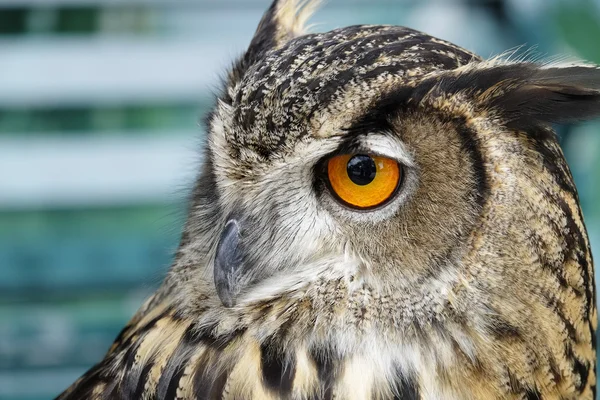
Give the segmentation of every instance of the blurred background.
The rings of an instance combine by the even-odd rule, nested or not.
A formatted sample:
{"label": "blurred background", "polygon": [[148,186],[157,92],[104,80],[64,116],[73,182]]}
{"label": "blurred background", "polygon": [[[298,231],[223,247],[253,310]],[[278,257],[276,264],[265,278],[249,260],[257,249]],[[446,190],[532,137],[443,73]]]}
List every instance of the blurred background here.
{"label": "blurred background", "polygon": [[[0,400],[38,400],[53,398],[95,362],[99,360],[125,322],[161,280],[170,263],[185,216],[185,198],[201,162],[199,148],[204,129],[198,122],[207,111],[224,69],[245,48],[269,0],[0,0]],[[600,63],[600,0],[444,0],[329,0],[313,20],[317,31],[358,23],[381,23],[406,25],[454,42],[487,57],[516,46],[535,47],[533,54],[543,59],[556,55],[569,55]],[[600,123],[560,127],[561,140],[577,182],[596,258],[600,257]]]}

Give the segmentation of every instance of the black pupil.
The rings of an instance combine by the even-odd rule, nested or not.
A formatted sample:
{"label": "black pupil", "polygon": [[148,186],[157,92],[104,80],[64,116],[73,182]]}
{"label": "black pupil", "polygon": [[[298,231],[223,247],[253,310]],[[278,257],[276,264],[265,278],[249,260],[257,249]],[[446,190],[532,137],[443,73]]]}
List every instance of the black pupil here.
{"label": "black pupil", "polygon": [[376,165],[374,160],[370,156],[366,155],[360,155],[360,154],[352,157],[348,162],[347,167],[347,171],[348,175],[352,182],[358,185],[364,186],[370,183],[375,179],[376,173]]}

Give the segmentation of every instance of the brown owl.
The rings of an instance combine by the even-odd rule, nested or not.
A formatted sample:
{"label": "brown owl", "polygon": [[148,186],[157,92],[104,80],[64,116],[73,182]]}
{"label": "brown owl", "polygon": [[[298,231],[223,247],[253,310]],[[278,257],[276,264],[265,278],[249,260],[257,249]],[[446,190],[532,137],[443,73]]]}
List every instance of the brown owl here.
{"label": "brown owl", "polygon": [[234,64],[207,120],[208,137],[203,150],[206,160],[191,196],[189,214],[177,255],[163,284],[122,331],[103,360],[57,398],[62,399],[450,399],[594,399],[596,390],[595,330],[597,325],[593,265],[577,192],[551,124],[600,116],[600,69],[589,65],[547,65],[496,58],[487,61],[450,43],[407,28],[395,26],[355,26],[307,35],[302,28],[316,2],[276,0],[266,12],[246,53]]}

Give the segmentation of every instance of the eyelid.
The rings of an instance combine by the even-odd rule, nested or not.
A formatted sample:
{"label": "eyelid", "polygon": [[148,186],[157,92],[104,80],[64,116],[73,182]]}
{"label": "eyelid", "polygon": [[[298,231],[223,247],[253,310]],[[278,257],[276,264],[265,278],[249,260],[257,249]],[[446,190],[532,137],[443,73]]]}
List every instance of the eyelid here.
{"label": "eyelid", "polygon": [[412,155],[405,144],[394,138],[389,135],[377,134],[373,134],[360,139],[360,149],[365,153],[393,159],[405,167],[411,168],[415,167],[416,164]]}

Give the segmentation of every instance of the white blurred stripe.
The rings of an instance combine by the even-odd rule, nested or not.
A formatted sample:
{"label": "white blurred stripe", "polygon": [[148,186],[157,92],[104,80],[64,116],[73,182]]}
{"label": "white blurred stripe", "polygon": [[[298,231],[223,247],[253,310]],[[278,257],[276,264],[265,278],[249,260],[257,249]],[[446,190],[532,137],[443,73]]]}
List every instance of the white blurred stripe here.
{"label": "white blurred stripe", "polygon": [[[120,6],[142,5],[168,7],[194,6],[197,7],[219,7],[226,10],[230,7],[235,6],[242,6],[244,7],[253,6],[257,7],[263,11],[267,9],[272,0],[170,0],[129,0],[125,1],[121,0],[0,0],[0,7],[15,6],[25,7],[38,6]],[[366,0],[329,0],[327,4],[341,5],[365,3]],[[409,4],[423,2],[423,0],[392,0],[392,2],[403,3]],[[369,0],[368,4],[389,4],[391,0]],[[475,0],[483,3],[492,1],[494,0]]]}
{"label": "white blurred stripe", "polygon": [[[0,0],[0,7],[10,7],[53,6],[118,6],[139,5],[168,5],[170,3],[176,6],[180,4],[191,4],[198,3],[198,0],[179,0],[175,3],[169,0],[128,0],[125,4],[120,0]],[[206,3],[208,1],[202,1]]]}
{"label": "white blurred stripe", "polygon": [[107,206],[159,202],[180,199],[191,186],[200,164],[199,133],[190,132],[185,134],[163,134],[136,136],[130,133],[121,137],[117,134],[71,137],[56,137],[50,138],[39,135],[29,135],[23,138],[0,137],[0,209],[15,209],[45,207],[86,206]]}
{"label": "white blurred stripe", "polygon": [[266,8],[271,0],[175,0],[128,0],[125,2],[122,0],[0,0],[0,7],[9,7],[54,6],[125,6],[138,5],[161,6],[179,7],[188,5],[197,6],[223,6],[249,3]]}
{"label": "white blurred stripe", "polygon": [[84,38],[18,39],[0,39],[0,106],[37,106],[54,107],[62,105],[93,104],[115,104],[139,102],[150,102],[197,101],[205,92],[218,87],[221,72],[235,57],[243,46],[229,43],[223,44],[204,36],[204,40],[151,38],[115,37],[100,36]]}

